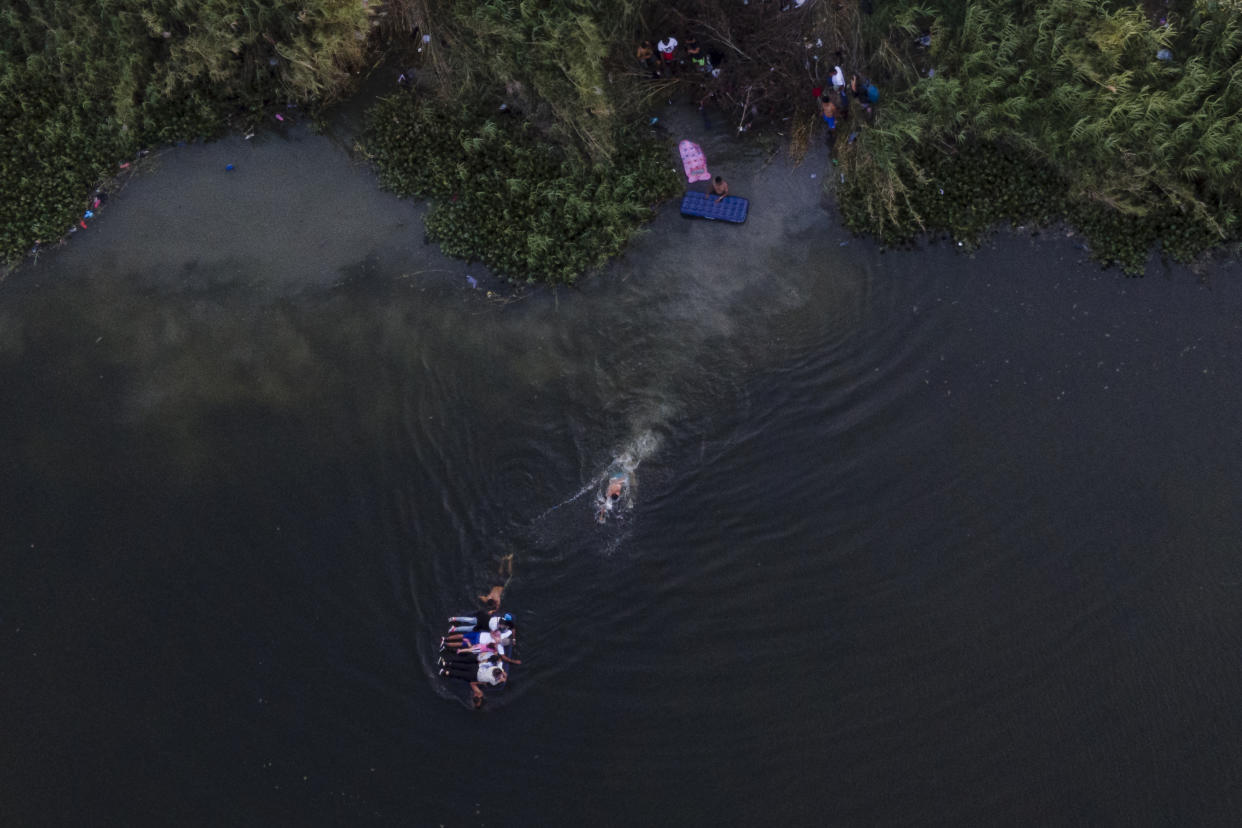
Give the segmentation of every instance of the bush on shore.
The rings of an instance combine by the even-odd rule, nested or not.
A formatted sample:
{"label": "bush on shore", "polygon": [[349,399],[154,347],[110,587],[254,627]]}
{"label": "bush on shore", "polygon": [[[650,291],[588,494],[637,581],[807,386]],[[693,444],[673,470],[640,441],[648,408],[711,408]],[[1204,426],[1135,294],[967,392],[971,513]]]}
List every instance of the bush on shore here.
{"label": "bush on shore", "polygon": [[382,185],[400,195],[427,197],[436,201],[426,220],[427,236],[451,256],[480,261],[510,280],[568,283],[617,254],[641,225],[653,217],[653,206],[677,193],[679,181],[669,162],[667,145],[649,136],[622,130],[608,137],[613,152],[609,162],[595,161],[567,146],[547,142],[531,124],[514,117],[400,93],[382,99],[371,109],[364,147],[375,165]]}
{"label": "bush on shore", "polygon": [[371,8],[357,0],[150,0],[29,0],[0,10],[0,265],[14,262],[36,243],[55,242],[82,214],[92,189],[115,174],[118,162],[151,143],[211,136],[221,131],[230,115],[259,112],[268,105],[329,100],[345,88],[362,61],[373,22]]}
{"label": "bush on shore", "polygon": [[847,177],[838,194],[847,226],[891,242],[907,240],[924,231],[948,231],[963,242],[974,242],[990,222],[1066,219],[1084,231],[1098,260],[1140,273],[1153,245],[1182,261],[1242,234],[1242,191],[1237,184],[1242,155],[1242,16],[1230,4],[1201,0],[1159,22],[1134,6],[1102,0],[1052,0],[1034,7],[1016,0],[971,0],[967,3],[892,4],[871,20],[872,45],[894,87],[858,140],[841,151]]}

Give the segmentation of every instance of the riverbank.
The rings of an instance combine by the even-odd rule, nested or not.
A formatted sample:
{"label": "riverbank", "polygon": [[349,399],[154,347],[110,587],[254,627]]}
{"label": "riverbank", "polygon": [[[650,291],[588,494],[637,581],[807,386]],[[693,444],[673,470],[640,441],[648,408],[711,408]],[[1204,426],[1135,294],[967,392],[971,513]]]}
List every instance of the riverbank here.
{"label": "riverbank", "polygon": [[[690,96],[741,129],[779,135],[798,151],[821,138],[811,89],[825,87],[832,65],[878,82],[880,98],[870,115],[844,121],[837,143],[844,180],[836,196],[848,227],[895,245],[940,232],[972,247],[999,222],[1028,225],[1067,221],[1086,237],[1097,260],[1140,274],[1153,249],[1184,263],[1238,238],[1240,206],[1232,122],[1242,102],[1236,100],[1239,17],[1214,3],[1188,2],[1163,11],[1057,1],[1033,11],[1003,0],[928,5],[890,4],[877,11],[857,2],[799,4],[770,15],[763,4],[739,8],[710,0],[686,10],[615,0],[580,16],[556,4],[506,14],[491,6],[432,8],[418,0],[401,0],[383,11],[335,0],[317,0],[313,11],[267,21],[279,36],[233,20],[229,36],[203,43],[197,19],[156,24],[131,13],[117,17],[124,37],[99,45],[86,16],[61,8],[35,38],[11,21],[0,26],[0,40],[30,58],[4,67],[6,85],[40,106],[14,109],[3,119],[3,180],[18,183],[18,194],[0,204],[0,257],[9,261],[73,228],[89,229],[94,203],[89,190],[141,147],[216,133],[231,115],[247,125],[281,123],[291,104],[311,110],[352,88],[376,49],[384,48],[425,103],[456,124],[438,140],[407,147],[390,106],[370,142],[386,182],[400,191],[438,195],[429,232],[460,257],[490,261],[511,277],[569,282],[620,250],[651,203],[667,198],[673,187],[645,161],[646,110],[664,98]],[[654,79],[633,59],[634,30],[700,34],[711,72],[694,68],[684,50],[675,57],[676,77]],[[497,202],[523,222],[488,236],[488,208]],[[75,32],[87,33],[83,54],[59,55]],[[419,180],[418,171],[433,167],[435,180]]]}

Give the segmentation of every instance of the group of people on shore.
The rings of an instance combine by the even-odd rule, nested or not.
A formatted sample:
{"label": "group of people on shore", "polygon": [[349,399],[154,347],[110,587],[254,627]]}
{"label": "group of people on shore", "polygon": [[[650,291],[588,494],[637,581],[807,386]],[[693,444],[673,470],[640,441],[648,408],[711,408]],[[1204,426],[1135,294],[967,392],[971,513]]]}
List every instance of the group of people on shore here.
{"label": "group of people on shore", "polygon": [[851,100],[862,109],[867,116],[871,116],[879,94],[874,84],[854,73],[847,84],[842,68],[834,65],[834,72],[830,79],[831,89],[818,87],[812,91],[819,99],[821,110],[821,118],[826,125],[826,141],[833,164],[837,163],[834,153],[837,136],[836,131],[839,125],[850,118]]}
{"label": "group of people on shore", "polygon": [[693,71],[706,72],[718,77],[723,56],[721,53],[705,51],[693,35],[687,36],[684,45],[671,34],[653,46],[651,40],[643,40],[637,47],[636,58],[642,70],[654,78],[677,76],[681,68],[687,65]]}
{"label": "group of people on shore", "polygon": [[[472,706],[477,710],[484,705],[484,687],[502,688],[508,680],[507,665],[520,665],[520,661],[509,656],[516,643],[516,624],[511,613],[501,611],[501,600],[505,586],[496,584],[487,594],[478,596],[483,609],[471,615],[449,616],[449,629],[440,640],[440,651],[438,662],[439,674],[444,677],[466,681],[470,685]],[[507,567],[510,578],[512,574],[512,554],[501,561],[501,575]]]}

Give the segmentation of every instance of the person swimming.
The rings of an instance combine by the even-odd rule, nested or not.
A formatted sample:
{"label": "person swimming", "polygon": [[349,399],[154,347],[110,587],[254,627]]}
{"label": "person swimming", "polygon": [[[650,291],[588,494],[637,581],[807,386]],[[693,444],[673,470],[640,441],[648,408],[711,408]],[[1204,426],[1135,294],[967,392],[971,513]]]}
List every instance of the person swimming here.
{"label": "person swimming", "polygon": [[621,499],[629,487],[629,476],[625,473],[619,472],[611,475],[604,493],[599,500],[596,518],[598,523],[605,523],[607,515]]}

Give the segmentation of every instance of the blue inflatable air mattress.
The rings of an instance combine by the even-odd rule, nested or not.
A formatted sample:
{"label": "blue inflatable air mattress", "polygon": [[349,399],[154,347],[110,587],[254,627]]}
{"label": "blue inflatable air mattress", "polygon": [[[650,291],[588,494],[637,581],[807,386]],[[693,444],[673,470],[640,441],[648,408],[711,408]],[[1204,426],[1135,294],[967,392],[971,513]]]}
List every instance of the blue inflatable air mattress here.
{"label": "blue inflatable air mattress", "polygon": [[715,195],[693,191],[685,193],[680,209],[681,215],[689,217],[697,217],[734,223],[744,223],[748,213],[748,200],[744,198],[729,196],[718,202]]}

